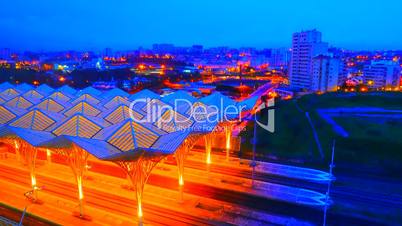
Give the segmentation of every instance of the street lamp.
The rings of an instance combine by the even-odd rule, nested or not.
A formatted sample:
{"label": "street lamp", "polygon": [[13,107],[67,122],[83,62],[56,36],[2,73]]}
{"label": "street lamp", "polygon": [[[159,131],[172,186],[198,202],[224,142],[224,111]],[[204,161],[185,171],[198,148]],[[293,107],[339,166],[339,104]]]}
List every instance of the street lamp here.
{"label": "street lamp", "polygon": [[331,162],[329,166],[330,181],[329,181],[326,194],[326,201],[324,209],[324,213],[323,226],[327,226],[326,225],[327,212],[329,204],[329,200],[330,196],[329,197],[331,186],[332,183],[331,183],[334,178],[333,173],[333,168],[335,167],[334,160],[335,143],[336,143],[335,139],[333,140],[332,151]]}

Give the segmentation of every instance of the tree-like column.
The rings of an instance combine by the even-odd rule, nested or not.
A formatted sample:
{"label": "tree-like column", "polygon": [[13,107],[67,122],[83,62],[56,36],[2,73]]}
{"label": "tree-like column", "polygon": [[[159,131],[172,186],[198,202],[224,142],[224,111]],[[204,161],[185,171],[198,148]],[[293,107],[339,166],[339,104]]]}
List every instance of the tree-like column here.
{"label": "tree-like column", "polygon": [[138,224],[141,225],[143,224],[143,217],[142,204],[143,190],[146,183],[152,170],[157,164],[164,156],[159,156],[145,157],[143,156],[139,158],[131,161],[129,160],[118,160],[114,162],[119,165],[127,174],[135,190],[136,195],[137,207]]}
{"label": "tree-like column", "polygon": [[30,174],[31,184],[31,186],[32,190],[26,194],[30,194],[29,199],[31,201],[35,203],[41,203],[38,199],[38,191],[39,187],[37,185],[36,176],[35,172],[36,164],[37,148],[31,145],[22,139],[16,138],[10,139],[12,138],[9,138],[5,139],[1,139],[1,141],[10,145],[14,147],[16,152],[17,158],[28,170]]}
{"label": "tree-like column", "polygon": [[229,155],[231,147],[232,128],[232,126],[230,122],[229,122],[224,125],[225,142],[226,146],[225,145],[226,151],[226,161],[229,161]]}
{"label": "tree-like column", "polygon": [[38,202],[38,188],[37,184],[35,171],[36,165],[37,148],[36,148],[32,146],[26,142],[21,140],[17,141],[19,149],[20,158],[23,163],[28,169],[30,173],[32,192],[32,199],[30,199],[34,202]]}
{"label": "tree-like column", "polygon": [[199,139],[200,135],[192,134],[194,135],[190,135],[187,139],[185,139],[183,143],[178,149],[175,153],[176,164],[177,164],[178,170],[178,174],[179,194],[179,202],[183,202],[183,196],[184,176],[184,169],[185,161],[189,152],[193,146],[194,146],[198,139]]}
{"label": "tree-like column", "polygon": [[204,135],[205,147],[206,155],[206,159],[207,171],[209,172],[210,169],[211,159],[212,144],[213,134],[211,133],[207,133],[209,134]]}
{"label": "tree-like column", "polygon": [[72,145],[72,148],[66,148],[56,149],[57,153],[65,156],[72,171],[74,175],[76,181],[78,193],[79,208],[79,212],[73,214],[82,219],[88,220],[92,219],[87,215],[85,215],[84,206],[84,202],[83,181],[84,175],[86,171],[87,161],[89,154],[84,150],[76,145]]}

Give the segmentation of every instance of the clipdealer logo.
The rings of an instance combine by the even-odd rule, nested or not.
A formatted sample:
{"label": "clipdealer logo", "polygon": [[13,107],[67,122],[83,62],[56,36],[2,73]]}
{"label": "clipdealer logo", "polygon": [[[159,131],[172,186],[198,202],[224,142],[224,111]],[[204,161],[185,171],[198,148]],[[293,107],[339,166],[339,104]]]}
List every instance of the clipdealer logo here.
{"label": "clipdealer logo", "polygon": [[264,102],[257,107],[256,112],[260,112],[265,109],[267,109],[268,119],[266,124],[263,123],[258,120],[257,114],[258,113],[254,114],[255,122],[262,128],[272,133],[276,132],[275,131],[275,111],[274,106],[275,108],[275,101],[273,97],[266,102]]}
{"label": "clipdealer logo", "polygon": [[[155,102],[149,98],[141,98],[143,99],[138,99],[130,103],[130,109],[129,113],[131,118],[138,123],[156,123],[157,127],[167,126],[165,125],[174,120],[175,127],[186,122],[192,121],[200,123],[217,123],[225,121],[231,121],[234,119],[241,123],[242,119],[243,111],[247,106],[235,105],[229,105],[224,107],[223,100],[221,100],[219,106],[211,105],[200,105],[196,106],[186,99],[176,99],[173,105]],[[275,114],[275,110],[270,108],[275,107],[274,99],[272,98],[266,101],[265,101],[255,109],[254,120],[260,127],[272,133],[274,132],[275,128],[274,120]],[[262,111],[266,111],[263,109],[267,109],[268,119],[268,123],[266,124],[258,120],[257,114]],[[142,111],[146,114],[141,118],[136,118],[134,114],[137,103],[140,104]],[[183,109],[187,109],[187,114],[181,114],[179,109]]]}

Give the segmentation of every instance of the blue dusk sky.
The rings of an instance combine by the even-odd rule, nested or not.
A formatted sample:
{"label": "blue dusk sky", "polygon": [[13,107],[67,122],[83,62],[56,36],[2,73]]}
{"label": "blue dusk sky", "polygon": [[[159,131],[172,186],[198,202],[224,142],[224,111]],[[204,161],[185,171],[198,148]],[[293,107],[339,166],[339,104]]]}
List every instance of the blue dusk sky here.
{"label": "blue dusk sky", "polygon": [[402,26],[400,13],[402,1],[398,0],[272,0],[123,0],[7,0],[1,2],[0,13],[0,48],[8,47],[17,50],[97,50],[109,47],[117,50],[134,49],[140,46],[149,47],[154,43],[172,43],[178,46],[189,46],[193,44],[201,44],[207,47],[218,46],[269,48],[274,47],[290,47],[292,32],[316,28],[323,33],[323,40],[333,46],[351,49],[402,49]]}

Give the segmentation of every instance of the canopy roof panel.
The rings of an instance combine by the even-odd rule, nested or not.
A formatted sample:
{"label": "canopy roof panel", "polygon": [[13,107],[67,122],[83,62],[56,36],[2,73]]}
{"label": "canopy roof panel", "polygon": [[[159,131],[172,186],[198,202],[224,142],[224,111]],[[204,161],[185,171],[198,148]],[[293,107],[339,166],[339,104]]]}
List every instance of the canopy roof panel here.
{"label": "canopy roof panel", "polygon": [[8,88],[4,90],[0,93],[0,97],[5,100],[9,100],[19,95],[20,95],[20,91],[19,91],[14,88]]}
{"label": "canopy roof panel", "polygon": [[142,112],[143,112],[146,114],[150,114],[154,112],[155,111],[163,111],[163,109],[167,110],[168,109],[172,109],[174,108],[170,105],[158,99],[149,99],[149,101],[145,102],[143,106],[141,108]]}
{"label": "canopy roof panel", "polygon": [[[131,118],[131,116],[138,120],[142,119],[144,116],[141,114],[131,109],[126,105],[122,104],[119,104],[121,105],[115,107],[114,109],[104,113],[104,119],[113,124],[117,124],[121,122]],[[130,113],[131,110],[131,115]]]}
{"label": "canopy roof panel", "polygon": [[26,113],[27,111],[27,109],[20,108],[8,106],[4,104],[2,106],[11,112],[18,117]]}
{"label": "canopy roof panel", "polygon": [[[183,104],[187,101],[191,103],[191,104],[197,101],[197,98],[194,97],[187,92],[183,91],[180,90],[168,95],[161,98],[162,101],[171,105],[175,105],[175,101],[177,101],[177,105],[182,104]],[[186,105],[188,105],[187,103]]]}
{"label": "canopy roof panel", "polygon": [[61,122],[56,124],[54,129],[51,130],[54,134],[58,136],[63,135],[76,136],[80,137],[91,138],[103,128],[101,124],[96,122],[93,120],[79,113],[78,113],[66,119]]}
{"label": "canopy roof panel", "polygon": [[63,85],[63,86],[57,89],[57,91],[64,93],[71,96],[76,94],[77,92],[78,91],[73,88],[67,85]]}
{"label": "canopy roof panel", "polygon": [[160,136],[158,140],[153,144],[151,148],[157,150],[159,150],[165,154],[169,154],[174,153],[177,149],[190,134],[190,131],[186,130],[187,131],[180,131],[174,132]]}
{"label": "canopy roof panel", "polygon": [[102,97],[104,97],[104,99],[108,99],[113,98],[117,96],[119,96],[127,98],[131,95],[121,89],[117,88],[115,88],[110,90],[102,94]]}
{"label": "canopy roof panel", "polygon": [[71,100],[71,96],[62,92],[63,91],[57,91],[55,92],[54,92],[48,97],[62,102],[67,102]]}
{"label": "canopy roof panel", "polygon": [[166,132],[170,133],[172,132],[189,129],[194,123],[194,122],[190,117],[186,116],[183,115],[173,110],[166,110],[161,116],[154,124],[156,127],[160,128]]}
{"label": "canopy roof panel", "polygon": [[95,105],[100,103],[100,98],[95,98],[93,95],[89,94],[82,94],[72,101],[72,104],[75,104],[81,101],[85,101],[87,102]]}
{"label": "canopy roof panel", "polygon": [[0,92],[1,92],[7,89],[11,88],[15,88],[16,87],[12,84],[8,82],[4,82],[0,84]]}
{"label": "canopy roof panel", "polygon": [[75,104],[75,105],[70,108],[65,110],[64,115],[66,115],[68,117],[77,113],[81,113],[85,115],[94,116],[96,116],[100,114],[101,112],[102,111],[85,101],[82,101]]}
{"label": "canopy roof panel", "polygon": [[51,87],[46,84],[42,84],[36,88],[36,92],[37,90],[38,92],[43,94],[48,95],[53,92],[54,92],[55,89]]}
{"label": "canopy roof panel", "polygon": [[114,108],[119,105],[124,104],[128,106],[130,105],[130,101],[126,98],[122,96],[115,96],[115,97],[108,99],[103,105],[105,108],[110,109]]}
{"label": "canopy roof panel", "polygon": [[16,89],[20,91],[22,92],[20,93],[24,93],[30,90],[34,89],[34,87],[33,86],[26,83],[22,83],[20,84],[15,86]]}
{"label": "canopy roof panel", "polygon": [[149,98],[152,99],[159,99],[161,98],[160,95],[159,95],[152,91],[148,89],[144,89],[132,95],[128,98],[133,101],[133,100]]}
{"label": "canopy roof panel", "polygon": [[17,116],[17,115],[12,112],[3,106],[0,105],[0,125],[1,125],[5,124],[9,122]]}
{"label": "canopy roof panel", "polygon": [[42,100],[42,101],[34,107],[47,111],[55,112],[59,112],[63,111],[66,107],[70,107],[70,104],[64,103],[59,102],[51,98],[49,98]]}
{"label": "canopy roof panel", "polygon": [[237,102],[232,99],[231,98],[224,95],[219,92],[216,92],[212,94],[207,96],[200,99],[200,102],[203,102],[204,104],[211,105],[215,106],[219,108],[223,108],[223,109],[229,106],[236,106]]}
{"label": "canopy roof panel", "polygon": [[134,149],[120,153],[112,155],[102,158],[103,160],[114,161],[130,161],[134,159],[143,158],[150,158],[156,156],[161,156],[173,154],[184,141],[188,137],[189,133],[186,131],[179,131],[181,132],[176,132],[160,136],[152,146],[148,148],[138,147]]}
{"label": "canopy roof panel", "polygon": [[159,135],[154,131],[138,123],[131,119],[128,120],[116,125],[106,128],[99,133],[95,138],[102,138],[114,146],[123,151],[133,150],[137,148],[147,148],[151,147],[154,142],[158,139]]}
{"label": "canopy roof panel", "polygon": [[6,102],[5,105],[10,107],[14,107],[18,108],[27,109],[34,105],[33,103],[22,96],[18,96]]}
{"label": "canopy roof panel", "polygon": [[36,90],[35,89],[31,89],[33,90],[30,90],[24,93],[23,95],[25,98],[32,99],[40,99],[44,98],[44,95],[43,95]]}
{"label": "canopy roof panel", "polygon": [[10,127],[11,126],[30,129],[35,130],[45,131],[45,130],[58,121],[62,120],[64,116],[51,113],[46,113],[43,111],[39,109],[33,109],[10,123]]}
{"label": "canopy roof panel", "polygon": [[87,87],[79,91],[76,95],[79,96],[86,94],[88,94],[94,96],[99,96],[103,93],[101,91],[90,86]]}
{"label": "canopy roof panel", "polygon": [[189,116],[197,116],[194,118],[198,119],[205,118],[208,114],[212,114],[216,113],[217,115],[217,110],[212,108],[212,107],[205,104],[199,101],[195,101],[197,102],[192,103],[192,105],[185,104],[178,106],[176,110],[180,113]]}

